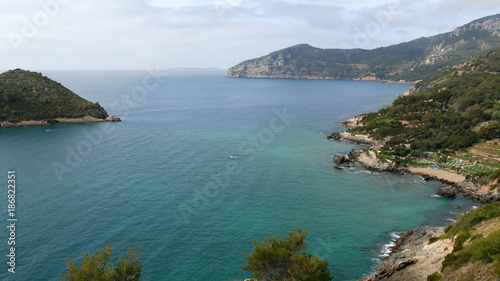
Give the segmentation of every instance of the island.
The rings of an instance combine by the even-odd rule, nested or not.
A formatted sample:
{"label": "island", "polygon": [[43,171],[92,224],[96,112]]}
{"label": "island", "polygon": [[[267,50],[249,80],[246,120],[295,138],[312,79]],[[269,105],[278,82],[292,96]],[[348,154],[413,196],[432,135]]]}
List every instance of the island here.
{"label": "island", "polygon": [[59,83],[39,73],[20,69],[15,69],[0,74],[0,128],[5,128],[31,126],[37,126],[57,124],[87,123],[100,122],[115,122],[122,121],[117,116],[109,116],[105,109],[97,103],[91,102],[82,98],[70,90]]}

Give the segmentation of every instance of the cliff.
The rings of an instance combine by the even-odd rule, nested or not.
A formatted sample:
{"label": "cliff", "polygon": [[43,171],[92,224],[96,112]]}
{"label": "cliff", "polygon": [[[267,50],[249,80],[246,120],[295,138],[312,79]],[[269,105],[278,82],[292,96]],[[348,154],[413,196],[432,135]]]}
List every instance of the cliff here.
{"label": "cliff", "polygon": [[120,119],[114,116],[109,116],[105,109],[100,106],[99,103],[93,103],[82,98],[59,83],[50,79],[42,74],[19,69],[16,69],[0,74],[0,127],[32,126],[53,124],[58,123],[79,123],[113,121],[120,121]]}
{"label": "cliff", "polygon": [[464,62],[471,57],[492,48],[500,47],[500,14],[498,14],[473,21],[450,32],[430,37],[423,37],[412,41],[371,50],[357,49],[322,49],[313,47],[307,44],[302,44],[276,51],[262,57],[248,60],[240,63],[230,68],[227,73],[227,77],[280,78],[301,79],[340,79],[373,80],[412,82],[426,78],[439,71],[453,65]]}
{"label": "cliff", "polygon": [[375,272],[368,276],[361,277],[358,281],[372,281],[385,280],[389,281],[410,280],[418,281],[433,280],[451,281],[458,280],[478,280],[491,281],[500,279],[500,257],[498,247],[500,240],[500,201],[460,215],[458,221],[445,228],[441,227],[423,227],[410,230],[400,236],[396,241],[392,252],[382,263],[378,265]]}
{"label": "cliff", "polygon": [[382,263],[378,265],[375,272],[368,276],[360,278],[359,281],[374,281],[383,280],[392,281],[409,280],[416,281],[420,280],[424,281],[427,280],[427,276],[435,272],[440,271],[442,262],[445,260],[446,255],[452,252],[453,248],[453,243],[450,239],[440,240],[438,243],[428,244],[429,238],[444,235],[444,227],[426,227],[412,229],[401,235],[395,242],[395,246],[389,257],[386,258]]}

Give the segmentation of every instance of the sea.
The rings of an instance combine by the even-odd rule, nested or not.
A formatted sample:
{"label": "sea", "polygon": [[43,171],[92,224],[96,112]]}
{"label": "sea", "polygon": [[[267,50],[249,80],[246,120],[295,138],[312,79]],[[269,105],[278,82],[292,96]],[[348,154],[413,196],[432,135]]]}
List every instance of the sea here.
{"label": "sea", "polygon": [[[135,71],[41,71],[45,75],[59,82],[84,98],[101,104],[109,113],[120,117],[122,122],[25,127],[0,130],[0,180],[4,189],[0,204],[2,223],[0,234],[0,280],[53,280],[64,277],[68,261],[81,262],[83,257],[111,244],[113,261],[117,255],[125,256],[128,246],[140,249],[143,280],[242,280],[251,276],[240,268],[246,261],[242,255],[253,252],[253,240],[286,233],[298,226],[308,231],[306,251],[327,259],[335,280],[353,280],[370,273],[390,250],[391,242],[401,232],[424,225],[445,226],[457,218],[458,214],[479,205],[460,196],[452,200],[434,196],[440,183],[425,181],[419,176],[375,173],[357,167],[334,170],[333,155],[363,148],[359,145],[330,141],[326,137],[329,133],[343,129],[337,122],[386,106],[412,85],[361,81],[250,79],[225,78],[222,70],[195,70],[191,69],[161,70],[153,68]],[[9,172],[15,172],[15,206],[9,206],[7,189]],[[13,246],[15,255],[15,273],[8,271],[11,252]],[[8,227],[13,217],[15,221],[14,235]],[[15,207],[14,216],[10,216],[9,207]]]}

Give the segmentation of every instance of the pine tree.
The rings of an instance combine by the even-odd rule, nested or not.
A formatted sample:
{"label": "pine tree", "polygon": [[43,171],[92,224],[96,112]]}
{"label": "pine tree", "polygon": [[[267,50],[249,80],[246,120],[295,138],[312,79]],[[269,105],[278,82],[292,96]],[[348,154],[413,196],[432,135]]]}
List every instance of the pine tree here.
{"label": "pine tree", "polygon": [[278,236],[268,237],[265,241],[261,242],[255,239],[253,240],[254,250],[251,254],[243,255],[248,263],[241,266],[244,271],[252,272],[252,277],[261,280],[281,280],[285,281],[289,280],[300,281],[323,281],[332,280],[328,267],[328,263],[326,259],[322,260],[316,256],[309,253],[303,253],[307,246],[304,240],[307,236],[307,230],[302,231],[300,227],[296,227],[292,232],[287,233],[286,238],[282,235]]}

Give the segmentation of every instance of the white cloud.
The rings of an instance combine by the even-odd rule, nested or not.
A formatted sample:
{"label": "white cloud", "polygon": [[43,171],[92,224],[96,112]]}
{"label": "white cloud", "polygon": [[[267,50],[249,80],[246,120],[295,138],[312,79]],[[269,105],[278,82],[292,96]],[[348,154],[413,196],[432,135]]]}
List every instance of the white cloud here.
{"label": "white cloud", "polygon": [[[36,0],[15,1],[0,0],[0,58],[5,68],[22,67],[32,69],[93,69],[142,68],[146,66],[159,64],[163,67],[217,67],[226,68],[243,60],[267,54],[272,51],[300,43],[308,43],[314,46],[335,48],[348,46],[370,48],[396,43],[448,31],[477,18],[500,12],[497,1],[445,0],[429,0],[417,2],[410,0],[361,0],[357,1],[337,0],[215,0],[211,1],[193,0],[93,0],[79,1],[45,0],[40,2]],[[36,16],[45,10],[38,4],[61,1],[57,13],[48,17],[44,25],[36,24]],[[13,34],[23,37],[16,52],[8,38]],[[361,44],[357,37],[361,33],[369,34],[369,39]],[[30,23],[37,30],[24,37],[23,31],[28,30]]]}

